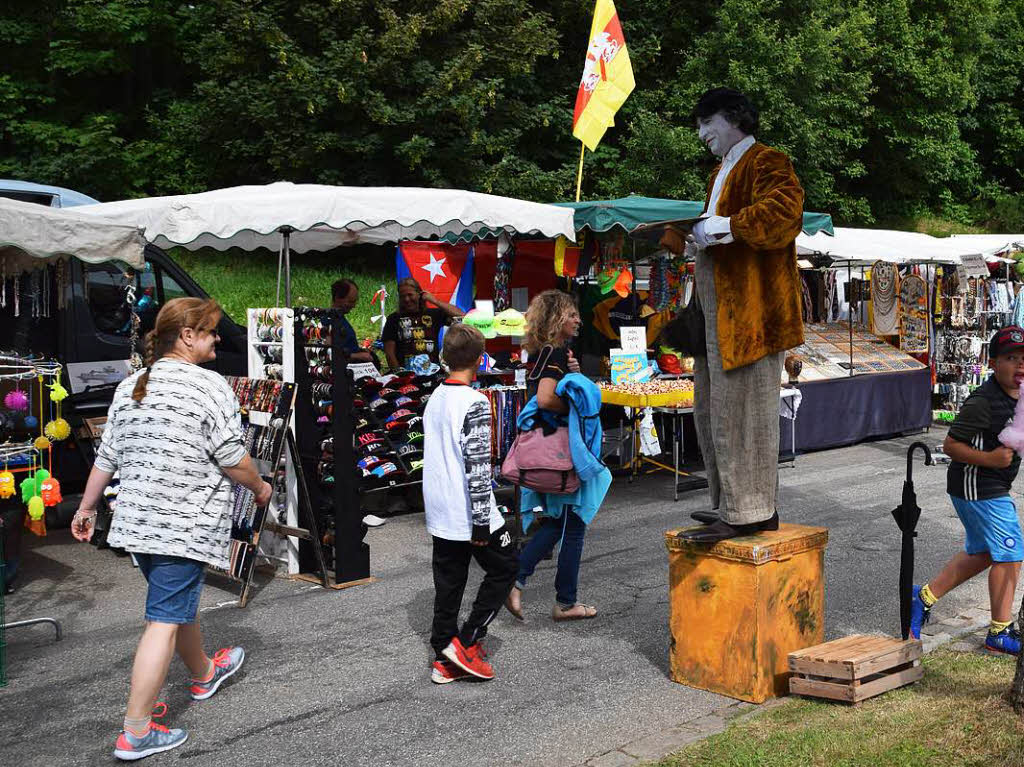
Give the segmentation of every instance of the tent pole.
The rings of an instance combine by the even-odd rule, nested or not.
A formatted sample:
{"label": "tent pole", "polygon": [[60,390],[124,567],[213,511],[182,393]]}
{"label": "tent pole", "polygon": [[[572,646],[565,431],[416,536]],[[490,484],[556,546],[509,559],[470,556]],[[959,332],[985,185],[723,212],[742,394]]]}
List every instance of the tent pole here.
{"label": "tent pole", "polygon": [[292,303],[291,288],[290,261],[290,234],[295,231],[293,227],[285,225],[279,229],[282,235],[283,264],[285,284],[285,301],[287,307],[291,307]]}
{"label": "tent pole", "polygon": [[[852,284],[852,264],[848,259],[847,263],[848,271],[847,294],[848,292],[848,315],[849,337],[849,376],[853,376],[853,336],[852,301],[853,297]],[[862,298],[859,293],[863,286],[860,282],[858,288],[858,304]]]}
{"label": "tent pole", "polygon": [[274,303],[275,308],[281,307],[280,306],[281,280],[282,276],[283,243],[283,236],[282,238],[282,242],[279,246],[279,256],[277,272],[277,284],[275,304]]}
{"label": "tent pole", "polygon": [[639,320],[638,313],[639,315],[636,278],[637,270],[636,247],[636,240],[632,239],[632,279],[631,283],[632,297],[632,306],[633,322],[635,323]]}

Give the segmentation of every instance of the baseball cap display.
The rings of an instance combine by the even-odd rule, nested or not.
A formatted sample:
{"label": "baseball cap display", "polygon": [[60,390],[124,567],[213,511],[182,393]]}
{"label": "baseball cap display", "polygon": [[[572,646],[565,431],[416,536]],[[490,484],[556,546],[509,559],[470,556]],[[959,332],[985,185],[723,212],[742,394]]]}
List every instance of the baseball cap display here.
{"label": "baseball cap display", "polygon": [[483,311],[475,307],[463,317],[462,322],[479,330],[486,340],[496,337],[495,326],[495,316],[492,311]]}
{"label": "baseball cap display", "polygon": [[414,444],[421,443],[424,437],[423,431],[415,430],[417,431],[410,430],[406,435],[406,444]]}
{"label": "baseball cap display", "polygon": [[519,336],[524,335],[526,326],[525,318],[523,314],[515,309],[509,308],[495,315],[494,320],[495,329],[498,334],[508,336]]}
{"label": "baseball cap display", "polygon": [[398,448],[398,456],[411,460],[415,457],[422,457],[423,451],[419,446],[412,444],[405,444]]}
{"label": "baseball cap display", "polygon": [[400,468],[394,462],[385,462],[375,467],[371,473],[376,477],[381,478],[402,473]]}
{"label": "baseball cap display", "polygon": [[412,418],[406,420],[407,425],[410,430],[422,430],[422,417],[417,415]]}
{"label": "baseball cap display", "polygon": [[383,441],[384,437],[382,434],[375,432],[368,432],[357,435],[356,439],[358,446],[365,446],[375,442],[379,442]]}
{"label": "baseball cap display", "polygon": [[416,385],[412,384],[407,384],[399,388],[398,391],[404,395],[411,396],[415,393],[419,393],[419,389]]}
{"label": "baseball cap display", "polygon": [[361,451],[366,455],[370,455],[384,452],[388,449],[386,444],[382,441],[376,441],[371,443],[361,446]]}
{"label": "baseball cap display", "polygon": [[357,462],[357,466],[361,469],[369,471],[386,460],[380,456],[369,456],[362,459]]}
{"label": "baseball cap display", "polygon": [[404,431],[408,429],[407,421],[401,420],[393,420],[387,422],[386,427],[389,432]]}
{"label": "baseball cap display", "polygon": [[439,365],[431,362],[429,356],[425,354],[421,354],[410,358],[407,365],[412,372],[416,375],[432,375],[438,372],[440,369]]}
{"label": "baseball cap display", "polygon": [[1007,326],[997,331],[992,337],[989,344],[989,357],[994,358],[1015,350],[1024,349],[1024,328],[1017,326]]}

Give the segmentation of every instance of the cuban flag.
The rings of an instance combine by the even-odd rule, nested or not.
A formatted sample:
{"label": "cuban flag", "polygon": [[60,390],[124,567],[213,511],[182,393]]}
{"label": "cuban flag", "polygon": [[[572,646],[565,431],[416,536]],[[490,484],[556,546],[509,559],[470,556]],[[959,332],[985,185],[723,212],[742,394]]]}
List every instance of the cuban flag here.
{"label": "cuban flag", "polygon": [[470,311],[474,305],[474,247],[467,245],[449,245],[444,242],[402,242],[396,249],[396,274],[399,281],[408,277],[414,278],[424,290],[432,294],[439,300],[454,304],[464,311]]}

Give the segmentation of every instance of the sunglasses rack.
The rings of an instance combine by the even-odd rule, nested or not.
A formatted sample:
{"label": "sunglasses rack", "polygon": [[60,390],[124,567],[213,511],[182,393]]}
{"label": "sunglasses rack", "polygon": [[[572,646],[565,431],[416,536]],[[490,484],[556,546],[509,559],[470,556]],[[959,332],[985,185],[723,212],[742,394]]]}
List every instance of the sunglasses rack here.
{"label": "sunglasses rack", "polygon": [[[292,335],[294,326],[292,310],[287,308],[249,308],[247,312],[248,372],[250,378],[295,383],[295,361]],[[298,491],[292,459],[285,453],[287,466],[283,476],[283,497],[272,523],[295,527],[298,523]],[[293,536],[280,538],[267,536],[261,545],[260,554],[272,560],[285,562],[290,575],[299,573],[298,539]],[[294,431],[294,416],[289,426]]]}

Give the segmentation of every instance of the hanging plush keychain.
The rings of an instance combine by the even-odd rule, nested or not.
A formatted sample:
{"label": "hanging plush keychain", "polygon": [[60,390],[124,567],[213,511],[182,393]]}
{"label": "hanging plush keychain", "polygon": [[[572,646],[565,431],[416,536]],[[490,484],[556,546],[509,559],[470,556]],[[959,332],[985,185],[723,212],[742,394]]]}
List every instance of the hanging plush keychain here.
{"label": "hanging plush keychain", "polygon": [[40,496],[45,507],[55,507],[63,501],[59,481],[54,477],[51,476],[40,483]]}
{"label": "hanging plush keychain", "polygon": [[[22,501],[26,503],[28,508],[28,515],[25,520],[25,526],[36,535],[45,536],[46,532],[44,503],[41,494],[41,489],[44,482],[51,477],[47,470],[40,467],[21,482]],[[33,468],[35,468],[34,459],[33,460]]]}
{"label": "hanging plush keychain", "polygon": [[61,403],[68,395],[68,391],[60,384],[60,373],[58,369],[54,382],[48,386],[50,393],[50,400],[56,409],[56,417],[44,426],[45,435],[52,441],[61,441],[70,437],[70,427],[67,421],[61,417]]}
{"label": "hanging plush keychain", "polygon": [[12,472],[9,471],[5,460],[4,472],[0,472],[0,499],[9,499],[15,495],[15,478]]}
{"label": "hanging plush keychain", "polygon": [[7,409],[16,412],[24,412],[28,410],[29,404],[27,395],[21,389],[18,383],[17,388],[8,393],[4,399],[4,404]]}
{"label": "hanging plush keychain", "polygon": [[39,420],[33,413],[32,387],[31,385],[27,387],[27,392],[28,406],[23,421],[25,430],[33,430],[39,426]]}
{"label": "hanging plush keychain", "polygon": [[39,415],[38,424],[40,427],[40,435],[34,441],[34,446],[38,451],[48,450],[51,446],[51,442],[44,434],[44,430],[42,425],[44,420],[43,399],[43,384],[44,380],[41,374],[38,376],[39,406]]}

